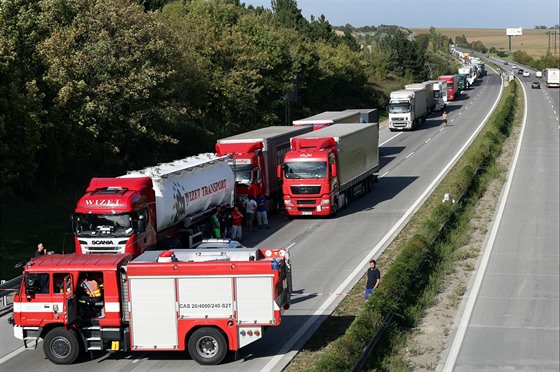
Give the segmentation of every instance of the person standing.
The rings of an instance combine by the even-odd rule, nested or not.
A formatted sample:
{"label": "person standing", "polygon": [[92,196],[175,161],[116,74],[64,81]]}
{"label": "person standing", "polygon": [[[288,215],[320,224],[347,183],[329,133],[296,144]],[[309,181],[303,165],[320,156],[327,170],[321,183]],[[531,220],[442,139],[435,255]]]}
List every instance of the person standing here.
{"label": "person standing", "polygon": [[252,231],[252,226],[255,215],[257,204],[253,197],[250,195],[249,197],[244,203],[245,210],[246,224],[248,231]]}
{"label": "person standing", "polygon": [[231,224],[232,222],[231,238],[240,242],[242,241],[242,218],[244,217],[237,206],[235,206],[231,214]]}
{"label": "person standing", "polygon": [[376,266],[376,260],[372,259],[370,262],[370,266],[367,271],[367,279],[364,297],[365,300],[368,300],[369,297],[378,286],[380,282],[380,276],[381,278],[380,272]]}
{"label": "person standing", "polygon": [[46,249],[44,248],[43,243],[39,243],[37,247],[37,251],[35,253],[34,257],[37,257],[42,255],[46,255],[47,253]]}
{"label": "person standing", "polygon": [[210,218],[211,229],[211,233],[213,238],[218,238],[218,240],[221,236],[220,223],[219,219],[220,209],[218,206],[215,211]]}
{"label": "person standing", "polygon": [[447,126],[448,124],[448,115],[446,111],[444,111],[442,115],[442,119],[444,126]]}
{"label": "person standing", "polygon": [[256,216],[258,227],[262,228],[265,224],[267,229],[270,229],[267,216],[267,204],[268,202],[266,198],[261,194],[259,194],[256,200],[257,205],[256,212]]}

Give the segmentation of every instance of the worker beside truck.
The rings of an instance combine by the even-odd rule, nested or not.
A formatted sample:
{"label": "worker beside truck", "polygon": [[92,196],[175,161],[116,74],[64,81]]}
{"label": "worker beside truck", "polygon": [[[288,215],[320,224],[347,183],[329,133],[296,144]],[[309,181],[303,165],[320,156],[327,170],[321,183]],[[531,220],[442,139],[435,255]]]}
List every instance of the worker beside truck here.
{"label": "worker beside truck", "polygon": [[[130,254],[46,255],[34,258],[24,268],[22,283],[14,298],[12,324],[15,337],[22,340],[25,347],[35,347],[42,338],[45,356],[54,364],[73,364],[83,353],[91,351],[129,351],[133,352],[164,351],[188,351],[192,359],[201,364],[208,365],[221,363],[228,351],[235,351],[261,338],[266,327],[280,326],[283,312],[290,307],[291,269],[288,252],[284,249],[235,248],[162,251],[147,251],[135,259]],[[80,285],[81,280],[87,277],[104,284],[100,297],[90,301],[82,301],[85,293]]]}

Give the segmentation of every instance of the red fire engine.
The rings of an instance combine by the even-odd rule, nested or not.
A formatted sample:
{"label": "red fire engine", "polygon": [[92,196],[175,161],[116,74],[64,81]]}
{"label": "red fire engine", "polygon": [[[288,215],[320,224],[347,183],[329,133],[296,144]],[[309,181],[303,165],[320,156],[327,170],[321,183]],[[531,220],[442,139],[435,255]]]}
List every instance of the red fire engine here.
{"label": "red fire engine", "polygon": [[[14,299],[13,323],[15,336],[23,341],[26,348],[43,337],[45,354],[54,364],[71,364],[85,351],[101,350],[112,351],[188,351],[193,360],[201,364],[219,364],[224,358],[228,350],[234,351],[261,338],[265,327],[280,325],[283,312],[290,304],[291,272],[288,252],[284,249],[237,248],[233,249],[207,249],[164,251],[148,251],[133,260],[130,254],[48,255],[34,258],[25,267],[21,286]],[[102,297],[88,297],[80,284],[86,277],[97,282],[101,289]]]}

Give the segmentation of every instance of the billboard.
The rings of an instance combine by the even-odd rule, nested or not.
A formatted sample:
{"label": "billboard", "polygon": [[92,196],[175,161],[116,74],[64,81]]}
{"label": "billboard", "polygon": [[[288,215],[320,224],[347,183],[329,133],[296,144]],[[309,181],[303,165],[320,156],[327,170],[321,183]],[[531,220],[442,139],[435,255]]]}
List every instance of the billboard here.
{"label": "billboard", "polygon": [[506,31],[506,36],[522,36],[522,28],[507,28]]}

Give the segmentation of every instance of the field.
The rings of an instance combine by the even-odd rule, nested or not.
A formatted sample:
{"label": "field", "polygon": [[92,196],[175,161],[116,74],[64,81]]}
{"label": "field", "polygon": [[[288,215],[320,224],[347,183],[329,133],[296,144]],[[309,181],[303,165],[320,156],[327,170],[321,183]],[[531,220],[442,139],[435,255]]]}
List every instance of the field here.
{"label": "field", "polygon": [[[549,36],[547,32],[556,32],[556,35],[550,33],[550,48],[553,54],[557,56],[560,51],[560,35],[559,30],[533,29],[523,29],[522,36],[511,37],[511,51],[521,50],[533,57],[539,57],[545,55],[549,45]],[[488,48],[494,47],[498,50],[509,51],[509,38],[506,34],[506,29],[464,29],[440,28],[435,30],[455,41],[456,36],[464,35],[469,43],[479,40]],[[411,31],[415,34],[420,34],[429,33],[429,29],[421,28],[412,28]],[[556,36],[556,54],[554,49],[555,40]]]}

